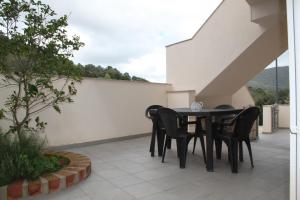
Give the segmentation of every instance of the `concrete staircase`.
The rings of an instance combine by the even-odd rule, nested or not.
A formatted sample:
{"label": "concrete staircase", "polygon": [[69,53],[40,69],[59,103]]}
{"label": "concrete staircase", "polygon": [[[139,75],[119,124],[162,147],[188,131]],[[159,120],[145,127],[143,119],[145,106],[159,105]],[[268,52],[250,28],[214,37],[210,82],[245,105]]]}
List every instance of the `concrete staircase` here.
{"label": "concrete staircase", "polygon": [[257,74],[262,71],[265,67],[280,55],[288,48],[287,35],[287,29],[285,9],[285,0],[224,0],[191,39],[167,46],[167,82],[172,84],[174,90],[195,90],[197,100],[208,102],[215,101],[210,104],[227,103],[232,103],[232,96]]}

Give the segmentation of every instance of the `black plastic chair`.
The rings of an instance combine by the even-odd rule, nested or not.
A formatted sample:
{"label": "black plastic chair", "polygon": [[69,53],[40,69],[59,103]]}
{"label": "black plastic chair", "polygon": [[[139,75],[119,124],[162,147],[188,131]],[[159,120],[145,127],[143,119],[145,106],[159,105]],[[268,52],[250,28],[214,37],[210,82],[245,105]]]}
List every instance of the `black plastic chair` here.
{"label": "black plastic chair", "polygon": [[206,118],[204,117],[197,117],[195,122],[188,122],[188,124],[194,124],[196,125],[195,130],[195,135],[193,149],[192,155],[193,154],[194,156],[196,144],[197,142],[198,137],[199,139],[201,144],[202,152],[205,164],[206,164],[206,153],[204,139],[204,135],[206,135],[206,131],[203,129],[202,124],[202,119]]}
{"label": "black plastic chair", "polygon": [[160,108],[159,110],[158,108],[158,113],[159,117],[163,124],[166,131],[166,135],[164,147],[163,149],[162,162],[164,162],[166,151],[167,146],[170,142],[171,144],[172,139],[176,139],[177,143],[177,153],[179,157],[180,161],[180,168],[185,168],[186,162],[187,147],[189,142],[194,135],[195,134],[188,133],[187,130],[186,124],[184,124],[184,120],[181,117],[177,112],[171,109],[167,108]]}
{"label": "black plastic chair", "polygon": [[[237,173],[238,171],[238,143],[241,142],[245,142],[247,146],[250,158],[252,168],[254,167],[253,163],[253,159],[251,145],[249,135],[251,131],[252,127],[254,123],[257,119],[259,115],[259,108],[255,107],[249,107],[241,112],[237,115],[231,120],[227,122],[223,121],[221,129],[220,132],[215,137],[222,140],[223,141],[227,144],[228,148],[229,162],[230,160],[231,165],[231,169],[233,173]],[[228,132],[224,127],[229,126],[233,126],[234,124],[234,128],[232,132]]]}
{"label": "black plastic chair", "polygon": [[233,109],[235,108],[231,105],[225,104],[221,104],[223,105],[219,105],[214,108],[216,109]]}
{"label": "black plastic chair", "polygon": [[158,155],[161,156],[162,156],[163,146],[164,140],[163,142],[164,136],[164,127],[163,129],[162,124],[159,120],[157,114],[158,109],[164,107],[160,105],[152,105],[148,107],[145,112],[145,117],[151,120],[153,124],[152,129],[152,133],[150,147],[151,156],[153,157],[155,153],[155,137],[157,137]]}
{"label": "black plastic chair", "polygon": [[[228,115],[215,117],[213,124],[214,130],[220,130],[221,128],[222,122],[225,120],[233,119],[236,116],[233,114]],[[216,152],[216,157],[217,159],[221,159],[222,147],[222,140],[215,138],[215,142]],[[223,104],[215,107],[215,109],[224,109],[222,110],[231,109],[236,109],[231,105]]]}

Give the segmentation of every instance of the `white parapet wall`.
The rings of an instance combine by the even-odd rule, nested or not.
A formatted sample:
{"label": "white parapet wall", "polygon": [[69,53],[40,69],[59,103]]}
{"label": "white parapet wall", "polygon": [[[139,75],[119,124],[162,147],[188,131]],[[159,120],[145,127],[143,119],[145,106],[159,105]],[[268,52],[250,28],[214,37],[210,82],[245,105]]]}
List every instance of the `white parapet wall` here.
{"label": "white parapet wall", "polygon": [[[278,107],[278,128],[289,128],[290,126],[290,107],[289,105],[285,105],[279,104]],[[272,124],[277,122],[273,122],[271,121],[276,119],[275,118],[271,116],[275,113],[272,113],[272,105],[264,105],[263,108],[263,132],[266,133],[271,133],[274,131],[272,127]]]}
{"label": "white parapet wall", "polygon": [[271,133],[273,132],[272,123],[272,105],[264,105],[263,108],[263,133]]}
{"label": "white parapet wall", "polygon": [[[106,80],[87,78],[82,81],[82,83],[77,86],[78,90],[78,94],[74,98],[75,103],[65,104],[61,107],[62,112],[60,115],[52,109],[50,109],[40,114],[41,120],[48,122],[45,132],[48,140],[49,146],[58,146],[97,141],[134,135],[151,132],[152,125],[151,121],[144,116],[145,110],[149,105],[156,104],[167,106],[167,91],[171,90],[171,85],[167,84],[162,84],[148,83],[124,81]],[[0,90],[0,103],[9,95],[9,91]],[[2,121],[1,126],[5,126]]]}
{"label": "white parapet wall", "polygon": [[278,105],[279,113],[279,122],[278,120],[279,124],[279,128],[289,128],[290,126],[290,106],[286,104],[282,105]]}

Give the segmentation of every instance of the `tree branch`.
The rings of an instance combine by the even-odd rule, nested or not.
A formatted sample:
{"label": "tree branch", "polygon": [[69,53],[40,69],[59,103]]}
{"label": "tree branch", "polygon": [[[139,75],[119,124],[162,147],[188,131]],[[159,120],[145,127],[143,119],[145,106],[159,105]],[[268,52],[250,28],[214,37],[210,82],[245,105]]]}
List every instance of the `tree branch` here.
{"label": "tree branch", "polygon": [[44,110],[49,107],[54,103],[52,102],[49,103],[42,107],[36,110],[29,113],[30,115],[34,115]]}

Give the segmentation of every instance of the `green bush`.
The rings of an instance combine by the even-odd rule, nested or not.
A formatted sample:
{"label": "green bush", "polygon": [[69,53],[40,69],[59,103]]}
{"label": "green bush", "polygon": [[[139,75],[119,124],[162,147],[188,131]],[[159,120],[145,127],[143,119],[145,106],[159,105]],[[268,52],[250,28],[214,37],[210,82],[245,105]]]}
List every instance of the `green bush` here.
{"label": "green bush", "polygon": [[[276,100],[275,94],[274,91],[267,90],[260,88],[253,88],[249,87],[249,89],[255,101],[256,107],[257,105],[260,109],[259,121],[261,126],[263,123],[263,116],[262,118],[263,105],[268,105],[275,104]],[[278,104],[289,104],[289,89],[280,89],[278,93]]]}
{"label": "green bush", "polygon": [[45,140],[41,139],[37,134],[31,133],[23,133],[21,138],[19,141],[18,137],[10,135],[5,135],[0,133],[0,186],[8,184],[16,180],[23,179],[32,180],[36,179],[41,175],[48,172],[52,172],[57,171],[69,163],[68,159],[59,156],[51,155],[46,155],[42,154],[42,150],[45,145]]}

